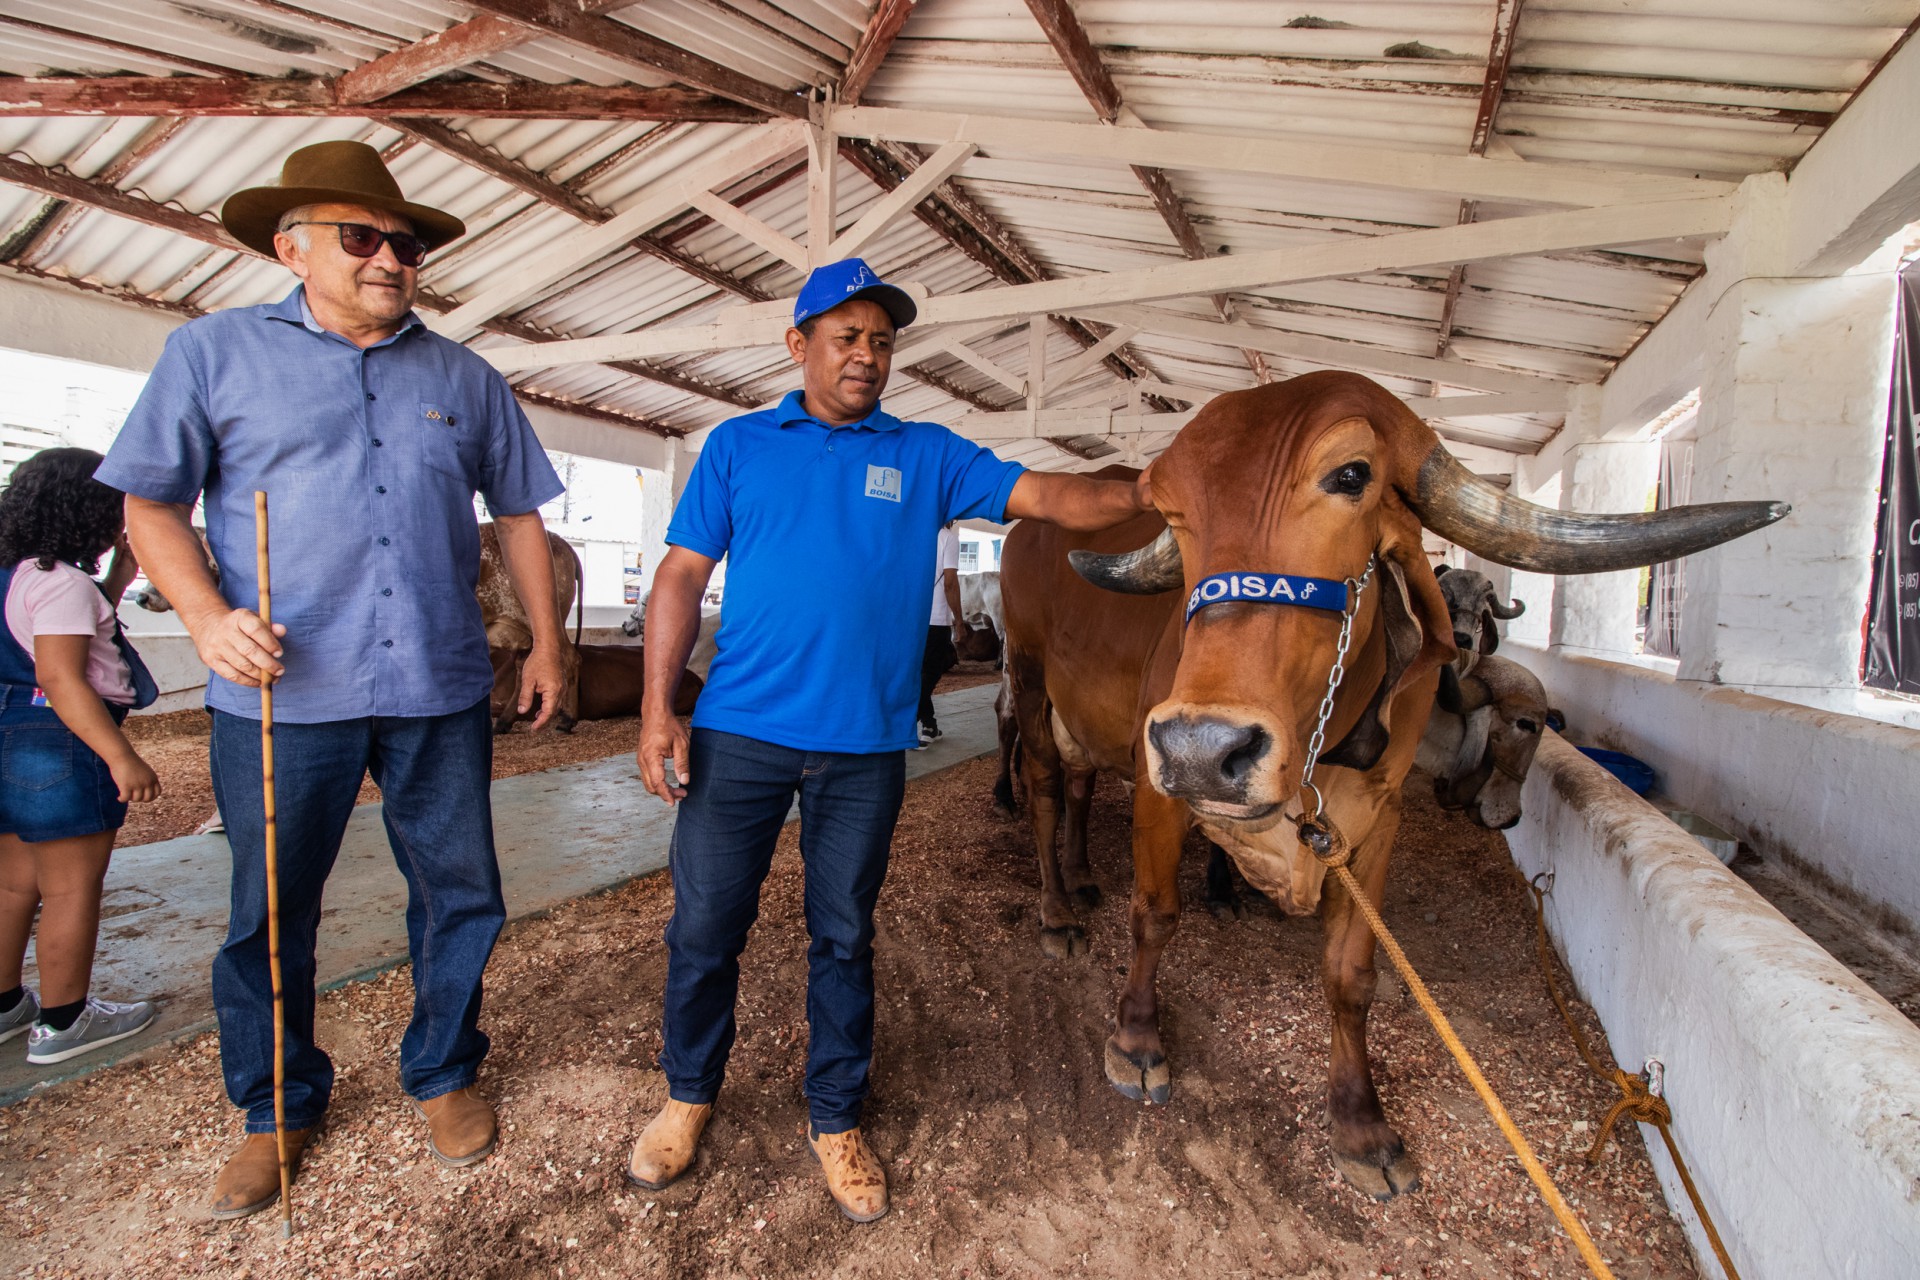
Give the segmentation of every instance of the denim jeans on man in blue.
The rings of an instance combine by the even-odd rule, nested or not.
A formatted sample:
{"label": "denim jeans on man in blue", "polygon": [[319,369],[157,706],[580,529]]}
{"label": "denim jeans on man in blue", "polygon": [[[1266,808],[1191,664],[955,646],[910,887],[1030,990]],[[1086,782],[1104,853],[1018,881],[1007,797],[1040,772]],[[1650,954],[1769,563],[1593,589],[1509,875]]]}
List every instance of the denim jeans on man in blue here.
{"label": "denim jeans on man in blue", "polygon": [[810,939],[807,1007],[810,1035],[805,1087],[813,1129],[819,1133],[840,1133],[857,1126],[868,1089],[874,1028],[873,911],[887,868],[890,842],[904,792],[904,753],[852,754],[803,751],[713,730],[692,731],[689,790],[680,804],[669,857],[676,905],[665,936],[669,954],[661,1058],[672,1098],[694,1105],[714,1102],[735,1037],[740,954],[759,911],[760,890],[796,792],[799,798],[805,917]]}
{"label": "denim jeans on man in blue", "polygon": [[[334,1075],[330,1058],[314,1043],[315,949],[324,889],[364,775],[370,772],[381,791],[388,840],[408,887],[407,926],[415,992],[412,1018],[401,1042],[401,1085],[421,1102],[472,1084],[489,1043],[478,1027],[483,973],[505,918],[490,812],[491,724],[485,699],[464,711],[432,717],[374,717],[310,724],[274,725],[280,944],[285,1012],[287,1128],[303,1129],[318,1121],[328,1105]],[[273,1132],[273,1028],[267,933],[260,722],[213,709],[211,775],[234,860],[229,935],[214,961],[212,979],[228,1098],[245,1112],[248,1133]]]}

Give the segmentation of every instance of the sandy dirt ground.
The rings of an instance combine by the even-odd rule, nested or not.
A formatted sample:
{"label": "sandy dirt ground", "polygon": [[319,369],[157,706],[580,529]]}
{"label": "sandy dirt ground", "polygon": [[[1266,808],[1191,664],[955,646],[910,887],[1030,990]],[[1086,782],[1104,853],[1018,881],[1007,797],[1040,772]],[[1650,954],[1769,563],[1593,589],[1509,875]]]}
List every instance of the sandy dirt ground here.
{"label": "sandy dirt ground", "polygon": [[[136,716],[127,721],[127,732],[136,749],[154,767],[162,782],[163,795],[153,804],[132,806],[118,842],[122,846],[145,843],[190,834],[215,811],[207,760],[210,719],[205,711],[197,709],[152,716]],[[637,743],[640,721],[632,717],[579,723],[569,736],[549,730],[534,734],[523,723],[512,734],[495,738],[493,777],[498,779],[632,751]],[[935,693],[949,692],[999,681],[990,663],[961,663],[943,678]],[[357,803],[377,802],[379,791],[370,780],[364,783]]]}
{"label": "sandy dirt ground", "polygon": [[[1163,1009],[1176,1080],[1170,1106],[1129,1103],[1104,1083],[1099,1055],[1126,963],[1127,809],[1121,788],[1103,780],[1094,805],[1092,857],[1108,901],[1089,914],[1090,955],[1068,962],[1045,959],[1037,943],[1036,877],[1024,823],[990,809],[991,760],[979,760],[911,785],[878,922],[879,1012],[875,1088],[865,1127],[892,1170],[894,1212],[876,1225],[851,1226],[834,1210],[804,1143],[805,941],[795,832],[785,833],[744,964],[740,1038],[716,1116],[691,1174],[663,1193],[635,1193],[618,1175],[632,1138],[665,1095],[656,1060],[670,881],[661,874],[511,927],[492,960],[484,1022],[495,1046],[481,1080],[504,1120],[498,1152],[468,1172],[439,1170],[396,1082],[396,1051],[412,997],[406,968],[323,997],[320,1033],[340,1072],[332,1112],[295,1189],[298,1235],[283,1243],[277,1213],[219,1225],[203,1216],[211,1179],[237,1135],[211,1035],[49,1091],[0,1113],[0,1253],[7,1275],[114,1277],[1035,1277],[1039,1276],[1576,1277],[1584,1271],[1398,980],[1385,976],[1372,1019],[1373,1058],[1386,1109],[1427,1171],[1422,1189],[1387,1206],[1367,1201],[1331,1172],[1323,1119],[1328,1019],[1318,979],[1319,926],[1257,906],[1236,921],[1200,909],[1201,846],[1182,868],[1188,909],[1162,969]],[[1624,1280],[1695,1274],[1633,1131],[1594,1171],[1580,1158],[1611,1092],[1585,1074],[1547,1000],[1532,953],[1531,917],[1500,838],[1437,812],[1414,778],[1385,915]]]}

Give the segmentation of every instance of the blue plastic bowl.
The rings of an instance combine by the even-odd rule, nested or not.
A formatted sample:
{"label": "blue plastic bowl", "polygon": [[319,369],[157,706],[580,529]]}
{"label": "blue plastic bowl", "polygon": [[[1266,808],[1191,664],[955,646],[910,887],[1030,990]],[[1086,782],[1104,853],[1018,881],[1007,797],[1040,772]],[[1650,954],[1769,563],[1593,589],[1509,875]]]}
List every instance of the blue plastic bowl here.
{"label": "blue plastic bowl", "polygon": [[1654,785],[1655,773],[1651,766],[1636,758],[1623,753],[1599,748],[1579,747],[1581,753],[1593,760],[1619,780],[1637,795],[1645,795]]}

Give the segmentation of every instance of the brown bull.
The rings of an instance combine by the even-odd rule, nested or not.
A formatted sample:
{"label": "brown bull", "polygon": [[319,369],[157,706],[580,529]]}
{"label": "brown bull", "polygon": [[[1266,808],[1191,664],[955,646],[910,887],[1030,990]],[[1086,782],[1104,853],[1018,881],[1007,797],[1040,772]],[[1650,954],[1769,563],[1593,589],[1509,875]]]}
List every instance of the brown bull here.
{"label": "brown bull", "polygon": [[[578,720],[589,721],[639,715],[645,686],[644,647],[636,645],[583,645],[575,645],[578,673]],[[496,733],[506,734],[518,720],[533,717],[517,715],[516,707],[521,669],[526,653],[497,648],[489,650],[495,681],[489,705]],[[702,677],[691,671],[685,673],[676,689],[673,706],[674,715],[690,715],[704,684]]]}
{"label": "brown bull", "polygon": [[[503,650],[523,656],[532,649],[533,635],[528,617],[515,591],[500,551],[497,527],[490,521],[480,524],[480,557],[477,594],[490,651]],[[578,552],[558,534],[548,530],[556,613],[563,622],[569,610],[575,611],[574,649],[581,638],[584,615],[584,583]],[[578,695],[579,662],[577,653],[564,644],[561,653],[563,688],[554,723],[556,729],[568,733],[579,716]],[[499,664],[496,659],[496,688],[499,683]]]}
{"label": "brown bull", "polygon": [[1406,778],[1434,699],[1439,665],[1455,657],[1450,616],[1420,544],[1423,525],[1488,559],[1539,572],[1598,572],[1667,559],[1722,542],[1785,515],[1778,504],[1727,504],[1632,516],[1575,516],[1526,505],[1464,471],[1419,419],[1382,387],[1356,374],[1321,373],[1217,398],[1203,409],[1152,467],[1154,514],[1092,536],[1025,521],[1008,535],[1002,560],[1009,680],[1041,873],[1042,945],[1058,956],[1085,949],[1071,899],[1099,900],[1084,852],[1092,773],[1105,769],[1132,782],[1135,885],[1131,903],[1133,955],[1105,1055],[1106,1076],[1126,1096],[1166,1102],[1172,1083],[1158,1024],[1156,968],[1178,920],[1177,863],[1186,832],[1195,824],[1228,852],[1247,880],[1291,914],[1321,913],[1326,931],[1322,981],[1332,1012],[1329,1109],[1334,1163],[1360,1189],[1383,1199],[1417,1185],[1418,1168],[1382,1111],[1367,1059],[1366,1020],[1374,985],[1374,939],[1352,901],[1298,841],[1304,757],[1335,660],[1342,613],[1262,602],[1218,602],[1183,620],[1186,597],[1209,574],[1260,572],[1364,583],[1353,614],[1352,640],[1314,777],[1330,821],[1354,848],[1353,873],[1376,906],[1381,901]]}

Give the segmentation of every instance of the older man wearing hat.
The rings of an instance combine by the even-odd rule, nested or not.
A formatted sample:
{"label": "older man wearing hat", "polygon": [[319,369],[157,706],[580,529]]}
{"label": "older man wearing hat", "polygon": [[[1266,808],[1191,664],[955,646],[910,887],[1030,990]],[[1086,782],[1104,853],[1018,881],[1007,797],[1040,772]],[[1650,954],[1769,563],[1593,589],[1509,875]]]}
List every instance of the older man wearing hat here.
{"label": "older man wearing hat", "polygon": [[[149,576],[175,605],[210,673],[211,773],[233,856],[230,930],[212,968],[227,1094],[245,1113],[246,1139],[217,1175],[211,1214],[237,1218],[269,1206],[279,1195],[273,1107],[274,1050],[268,961],[258,685],[273,680],[282,963],[285,995],[285,1121],[296,1160],[327,1110],[334,1071],[314,1037],[315,947],[324,887],[365,775],[379,784],[388,839],[408,887],[407,926],[416,998],[400,1048],[400,1077],[441,1164],[468,1166],[494,1149],[496,1118],[473,1086],[489,1042],[478,1026],[484,969],[505,917],[489,810],[491,673],[476,595],[479,547],[472,497],[483,494],[494,517],[509,574],[536,633],[519,709],[541,697],[543,722],[558,702],[561,634],[540,507],[563,488],[505,381],[474,353],[425,329],[412,311],[424,256],[465,232],[457,217],[406,200],[374,149],[353,141],[306,146],[286,159],[279,185],[239,191],[223,206],[222,222],[241,243],[278,259],[302,281],[283,301],[210,315],[177,329],[96,478],[127,492],[127,529]],[[273,557],[273,627],[256,615],[254,491],[269,493]],[[189,515],[202,496],[219,582],[210,573]]]}
{"label": "older man wearing hat", "polygon": [[[809,946],[807,1095],[810,1141],[836,1205],[853,1221],[873,1221],[889,1207],[885,1169],[859,1129],[874,1047],[873,915],[904,790],[904,750],[918,745],[915,713],[938,530],[954,518],[1037,518],[1088,531],[1116,525],[1148,508],[1149,485],[1025,471],[937,424],[899,420],[880,409],[897,331],[916,319],[915,302],[856,258],[815,269],[800,293],[786,347],[804,382],[775,407],[722,422],[709,436],[672,520],[648,607],[646,691],[638,762],[647,788],[679,809],[669,857],[676,901],[669,928],[662,1062],[669,1096],[632,1149],[625,1176],[646,1189],[660,1188],[687,1169],[716,1100],[734,1035],[739,962],[779,832],[797,795]],[[688,734],[672,716],[672,698],[698,631],[700,596],[721,557],[729,559],[726,605],[713,662]]]}

